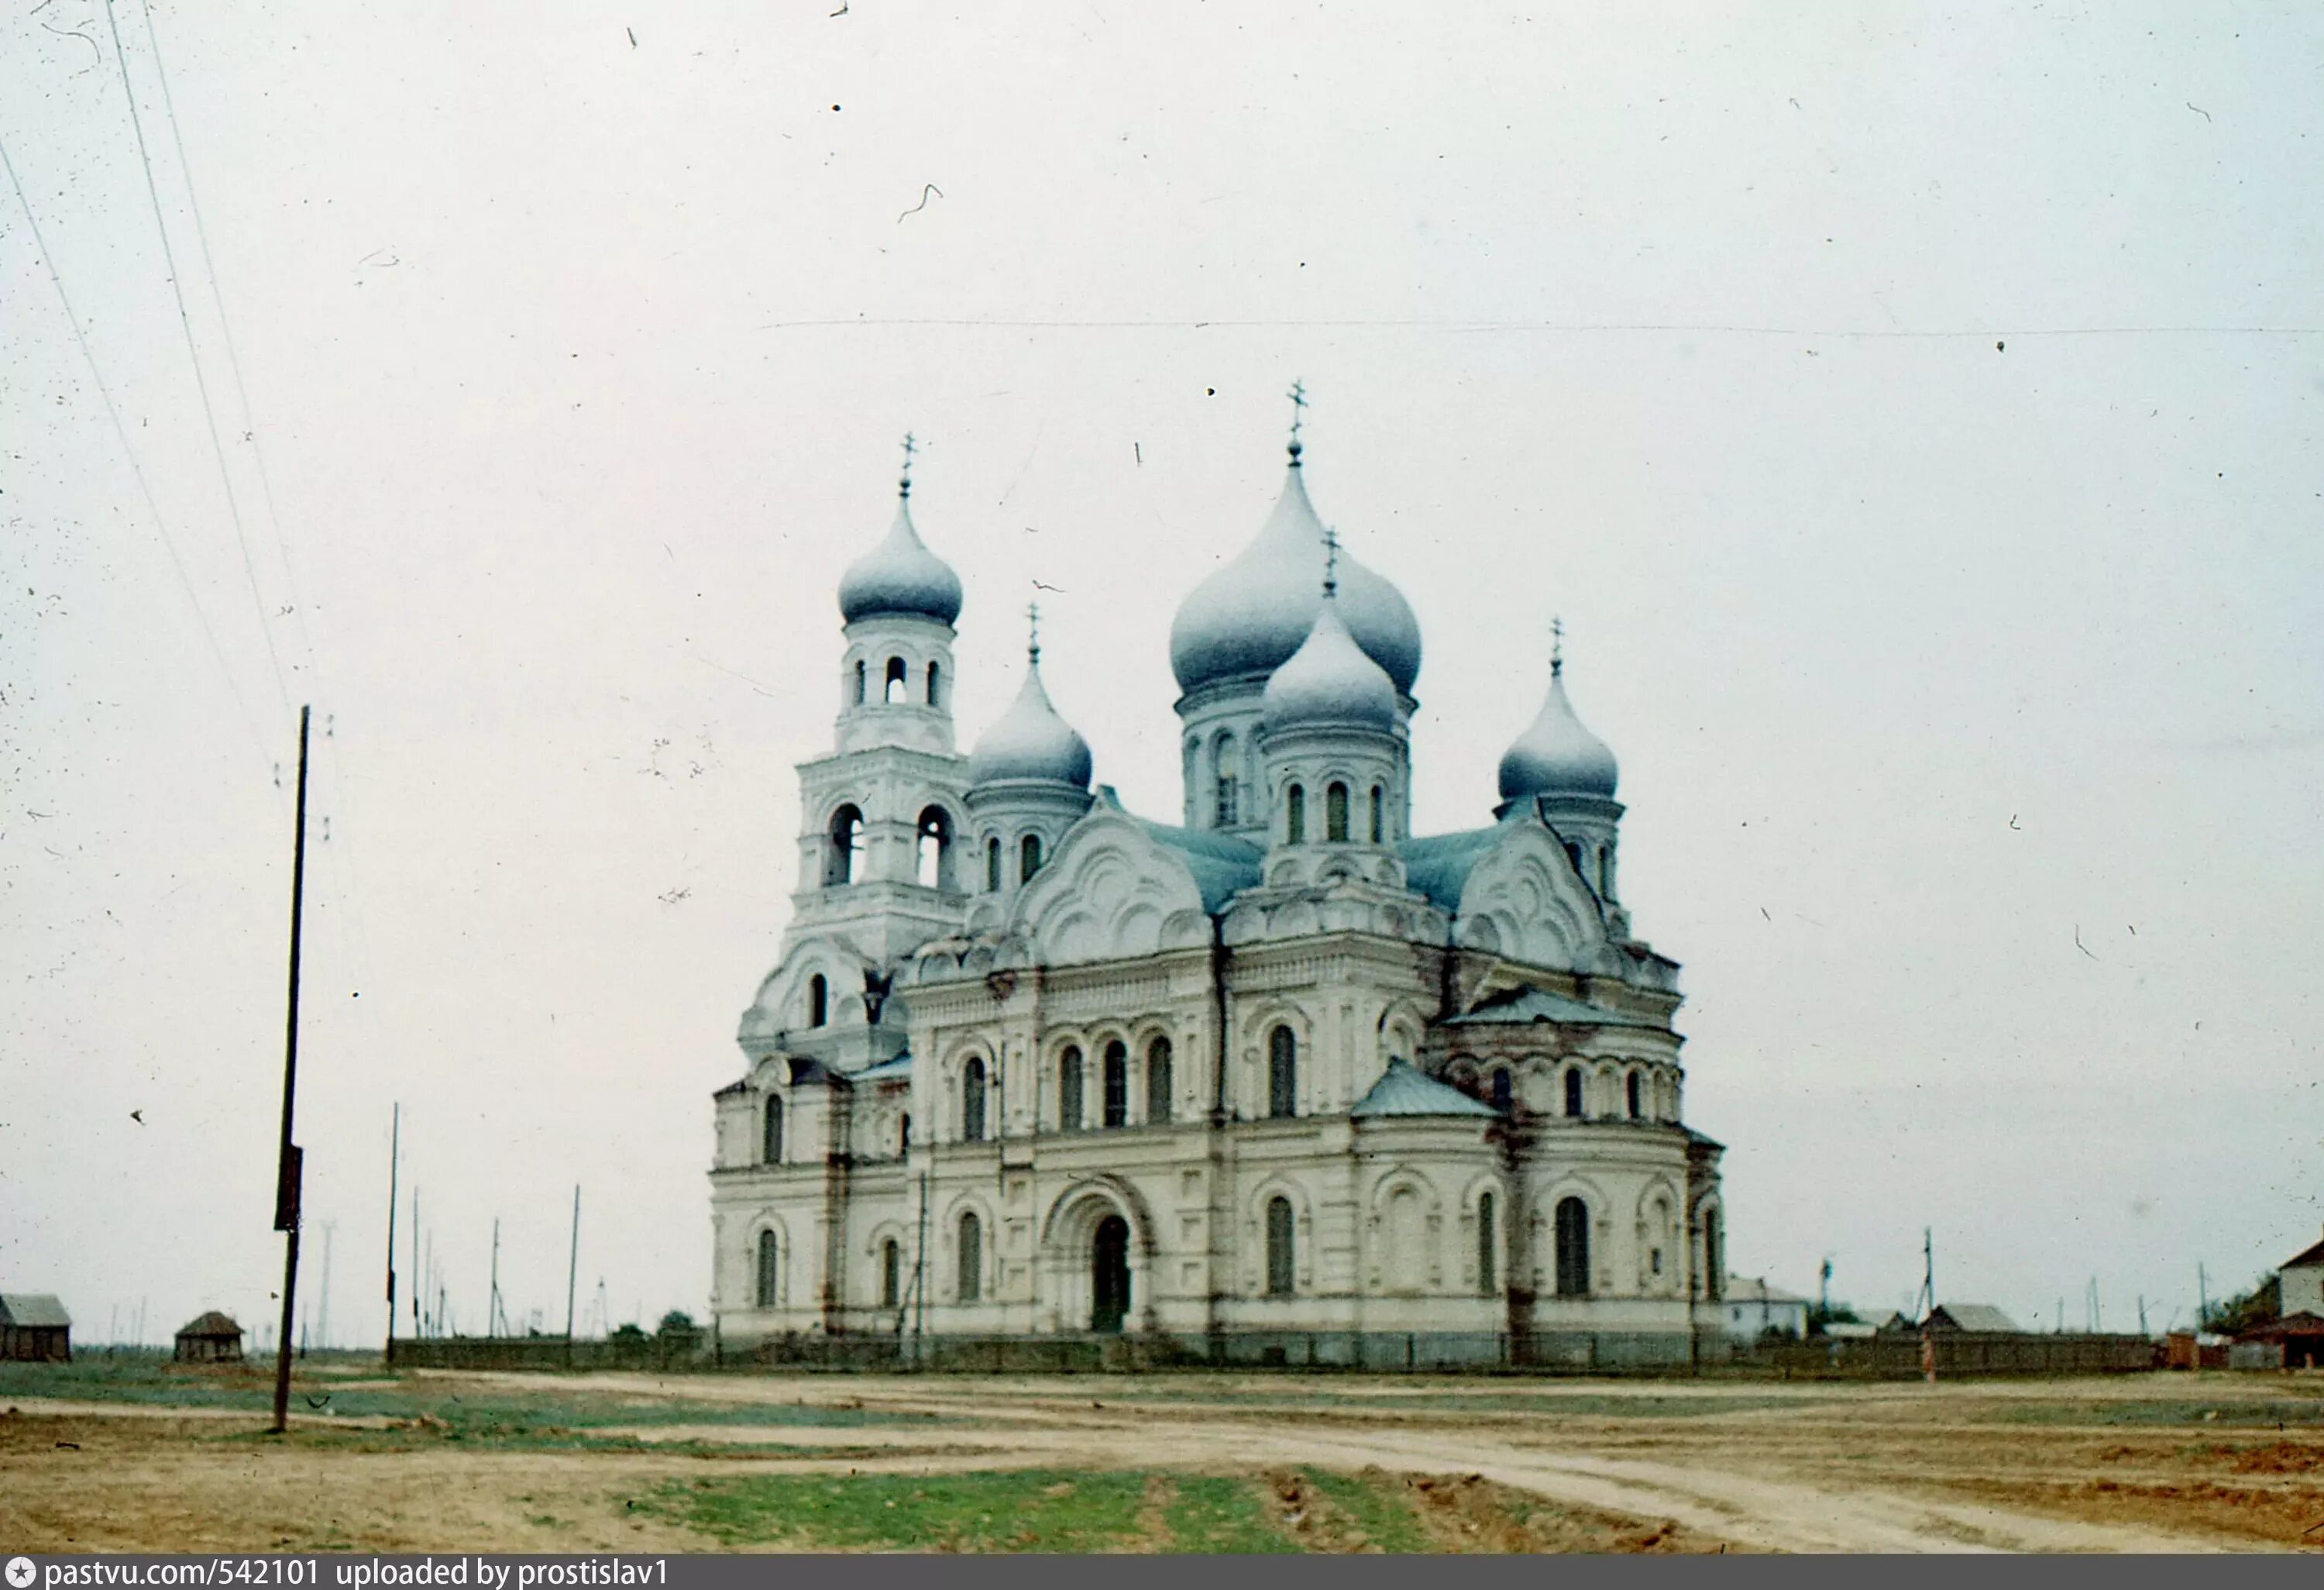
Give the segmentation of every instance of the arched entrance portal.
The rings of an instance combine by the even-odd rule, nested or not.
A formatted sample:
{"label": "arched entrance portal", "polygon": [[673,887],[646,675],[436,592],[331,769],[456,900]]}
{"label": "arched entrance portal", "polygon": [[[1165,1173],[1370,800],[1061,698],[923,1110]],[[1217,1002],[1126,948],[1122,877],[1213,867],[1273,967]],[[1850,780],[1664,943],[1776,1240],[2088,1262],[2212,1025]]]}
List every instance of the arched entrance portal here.
{"label": "arched entrance portal", "polygon": [[1093,1234],[1092,1253],[1092,1331],[1116,1335],[1120,1332],[1130,1307],[1130,1273],[1129,1258],[1130,1227],[1119,1215],[1109,1215],[1098,1223]]}

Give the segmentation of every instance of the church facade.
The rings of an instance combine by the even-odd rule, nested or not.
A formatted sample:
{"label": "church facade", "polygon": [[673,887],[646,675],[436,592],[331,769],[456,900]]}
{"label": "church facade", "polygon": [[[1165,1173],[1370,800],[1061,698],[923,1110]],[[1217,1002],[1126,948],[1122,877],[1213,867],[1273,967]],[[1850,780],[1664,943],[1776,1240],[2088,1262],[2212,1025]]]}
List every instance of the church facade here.
{"label": "church facade", "polygon": [[1171,630],[1185,790],[1178,823],[1136,816],[1093,778],[1091,749],[1048,700],[1034,645],[1016,699],[963,756],[954,747],[952,650],[963,587],[913,525],[908,475],[890,532],[845,574],[835,749],[802,765],[798,887],[780,958],[742,1018],[742,1075],[715,1095],[713,1308],[723,1339],[1129,1336],[1220,1361],[1685,1363],[1718,1341],[1724,1261],[1718,1144],[1683,1124],[1676,966],[1635,937],[1617,889],[1616,760],[1575,716],[1555,658],[1544,706],[1503,758],[1491,820],[1453,834],[1414,836],[1407,806],[1421,632],[1402,594],[1337,546],[1309,503],[1296,432],[1285,488],[1256,541],[1185,597]]}

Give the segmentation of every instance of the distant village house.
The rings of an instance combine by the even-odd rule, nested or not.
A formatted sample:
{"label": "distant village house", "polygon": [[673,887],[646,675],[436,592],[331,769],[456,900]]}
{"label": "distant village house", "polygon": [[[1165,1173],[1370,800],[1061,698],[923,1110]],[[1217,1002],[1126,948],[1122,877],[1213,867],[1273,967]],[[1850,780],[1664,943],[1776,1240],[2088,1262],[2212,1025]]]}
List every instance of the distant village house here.
{"label": "distant village house", "polygon": [[0,1360],[70,1362],[71,1355],[69,1340],[70,1320],[60,1300],[51,1294],[0,1294]]}
{"label": "distant village house", "polygon": [[180,1363],[243,1362],[243,1330],[235,1321],[219,1311],[210,1310],[200,1315],[176,1332],[173,1359]]}

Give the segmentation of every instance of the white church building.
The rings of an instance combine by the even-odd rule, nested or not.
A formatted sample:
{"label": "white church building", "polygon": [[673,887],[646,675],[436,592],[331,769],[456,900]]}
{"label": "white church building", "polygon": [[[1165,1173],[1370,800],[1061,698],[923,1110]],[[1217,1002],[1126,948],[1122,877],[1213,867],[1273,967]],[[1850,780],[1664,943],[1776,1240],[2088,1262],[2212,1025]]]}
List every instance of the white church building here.
{"label": "white church building", "polygon": [[1637,938],[1618,895],[1616,759],[1578,720],[1554,658],[1544,706],[1509,747],[1475,828],[1416,837],[1408,802],[1421,631],[1402,594],[1336,545],[1308,501],[1296,428],[1283,494],[1250,546],[1185,596],[1170,633],[1185,784],[1178,823],[1134,815],[1093,778],[1091,749],[1047,697],[1034,645],[1016,699],[963,756],[954,745],[953,651],[963,585],[914,528],[908,472],[892,527],[844,577],[835,747],[801,766],[800,882],[780,958],[741,1020],[742,1076],[715,1095],[713,1311],[726,1345],[942,1353],[1076,1344],[1222,1362],[1668,1364],[1713,1353],[1721,1338],[1720,1145],[1683,1125],[1677,966]]}

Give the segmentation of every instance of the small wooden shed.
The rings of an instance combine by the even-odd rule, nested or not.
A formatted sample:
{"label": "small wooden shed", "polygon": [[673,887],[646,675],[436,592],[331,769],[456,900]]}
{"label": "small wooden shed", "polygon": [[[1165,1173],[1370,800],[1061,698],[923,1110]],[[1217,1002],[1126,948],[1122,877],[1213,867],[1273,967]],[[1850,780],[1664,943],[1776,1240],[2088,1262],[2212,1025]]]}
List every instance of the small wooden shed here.
{"label": "small wooden shed", "polygon": [[71,1357],[69,1340],[70,1320],[60,1299],[50,1294],[0,1294],[0,1360],[69,1362]]}
{"label": "small wooden shed", "polygon": [[174,1362],[187,1363],[240,1362],[244,1358],[242,1345],[243,1330],[235,1321],[217,1310],[206,1311],[180,1329],[175,1336]]}

